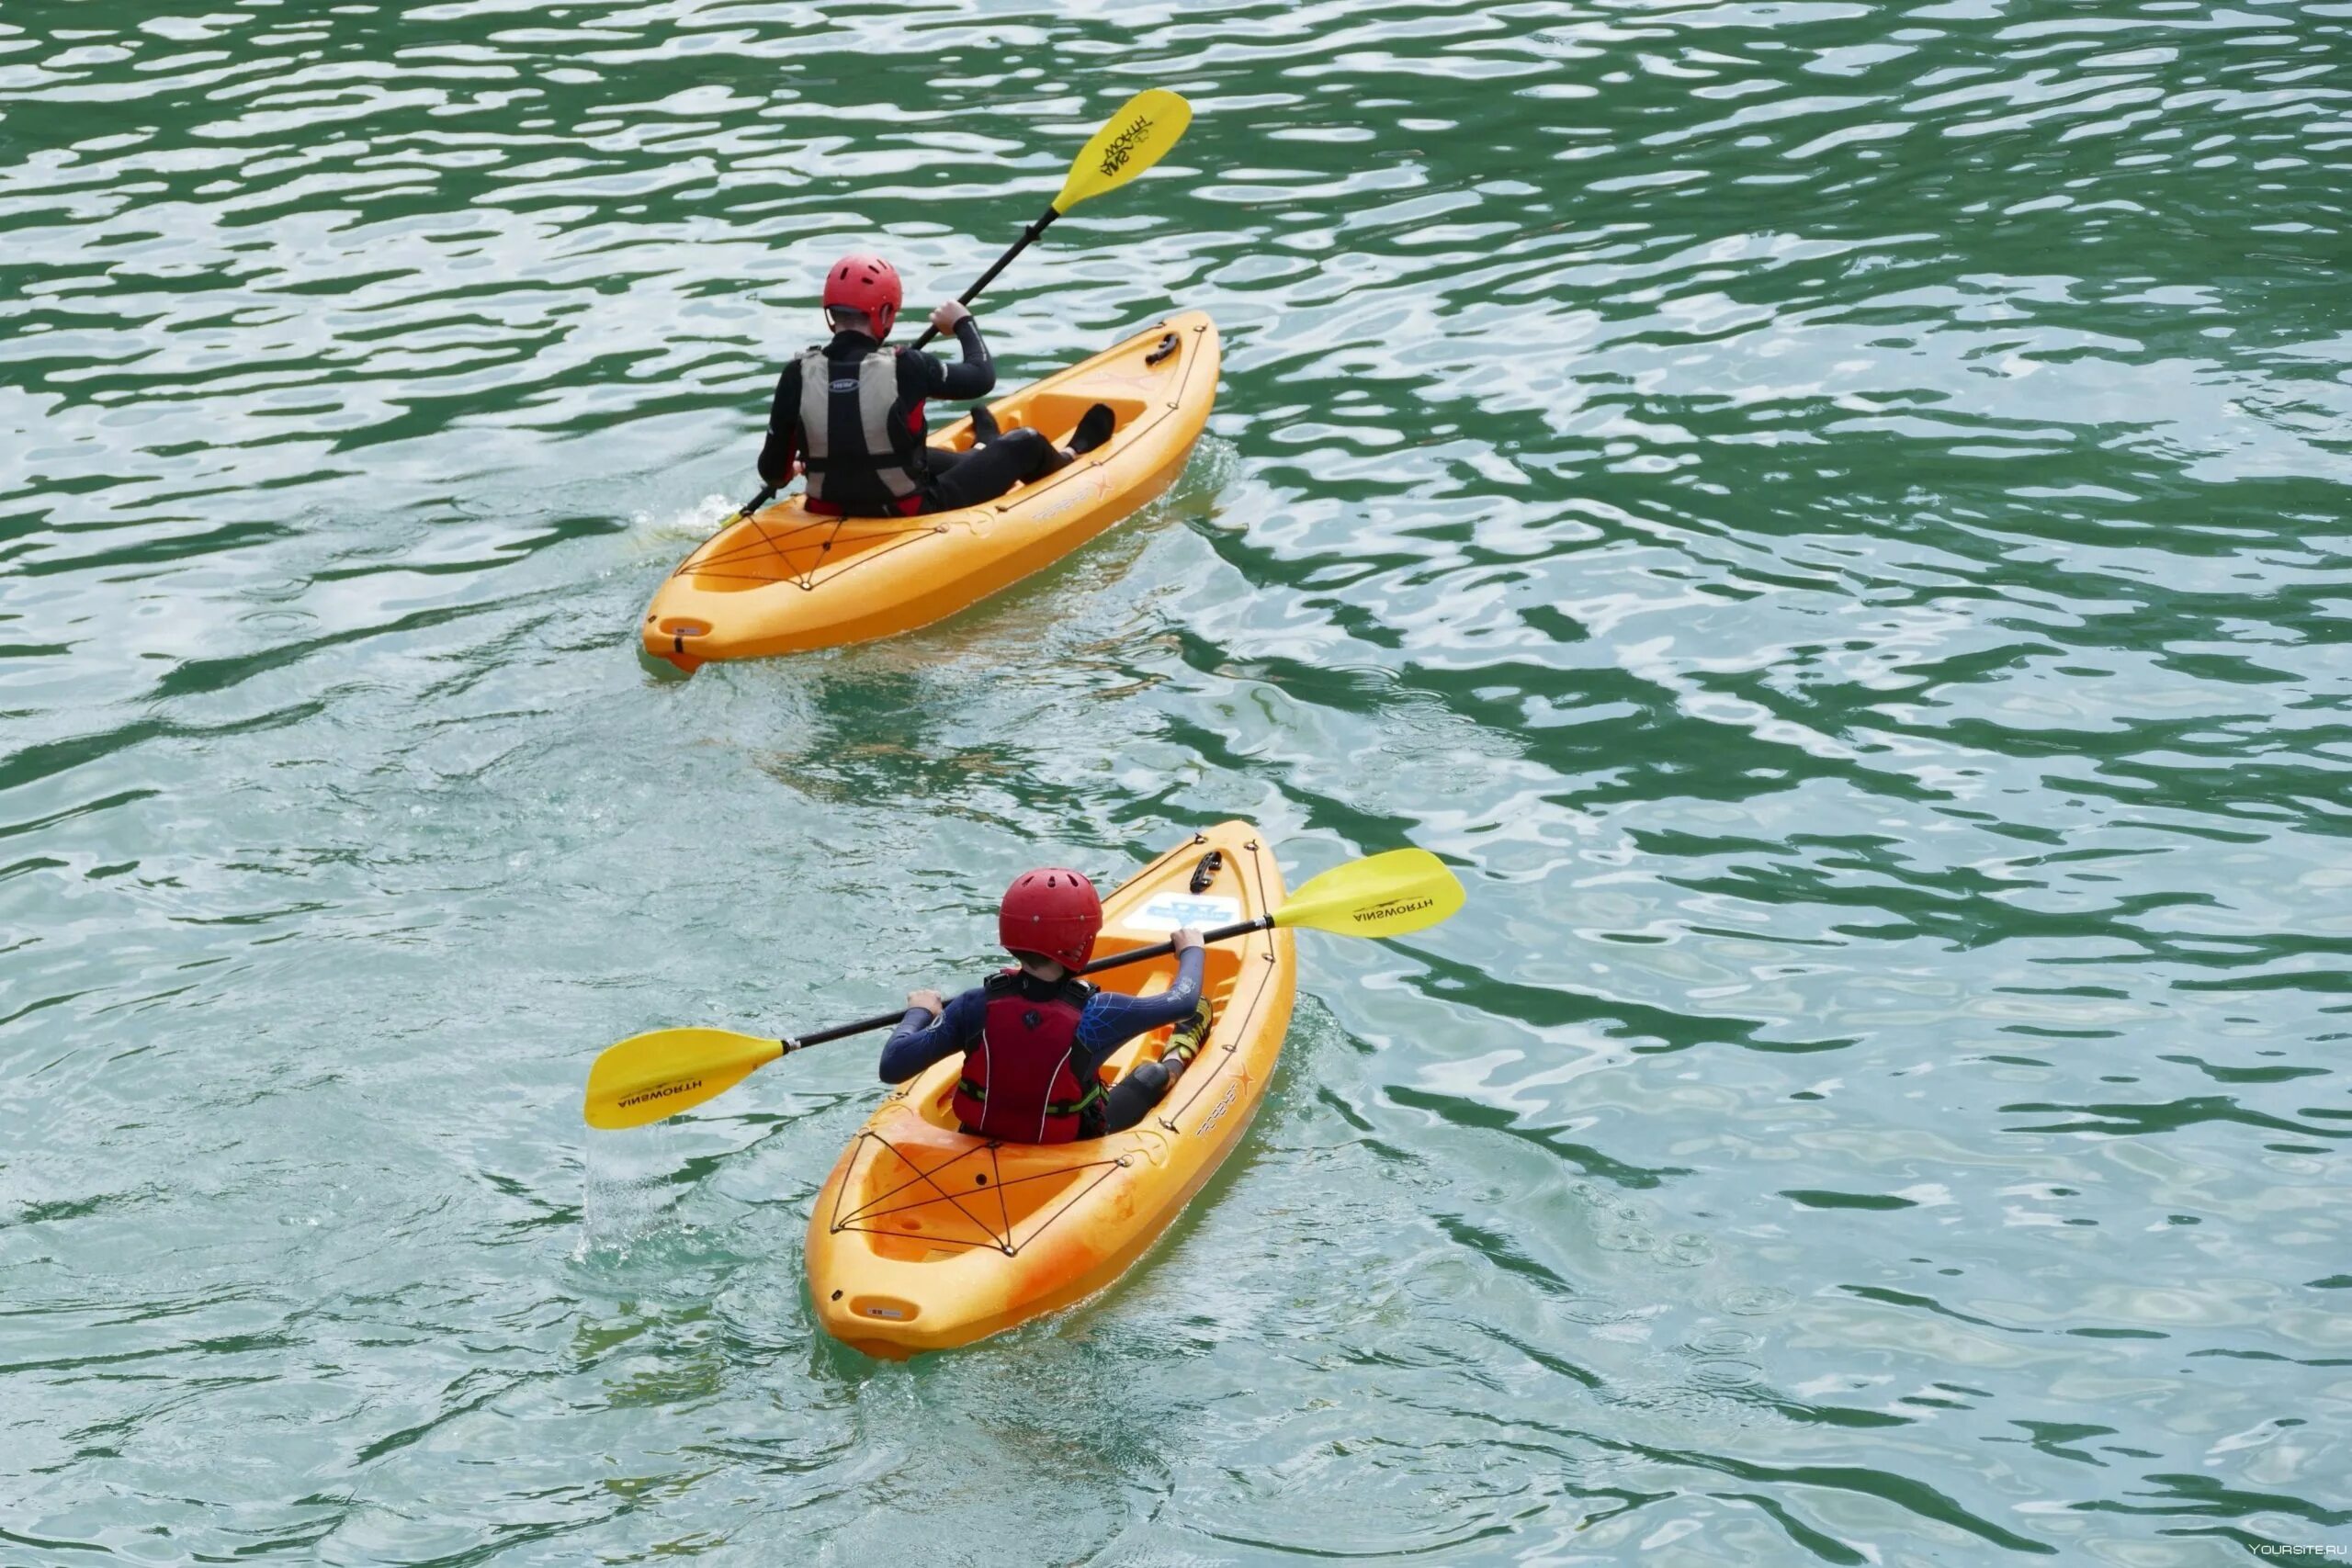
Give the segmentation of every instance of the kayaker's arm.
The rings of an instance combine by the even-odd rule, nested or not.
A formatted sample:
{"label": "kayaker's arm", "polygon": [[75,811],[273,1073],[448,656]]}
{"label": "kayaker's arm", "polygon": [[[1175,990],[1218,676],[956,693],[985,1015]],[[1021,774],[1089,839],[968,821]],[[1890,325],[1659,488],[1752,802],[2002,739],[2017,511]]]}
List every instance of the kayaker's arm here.
{"label": "kayaker's arm", "polygon": [[960,363],[951,365],[930,355],[910,351],[901,355],[902,366],[910,367],[918,385],[911,389],[906,387],[907,370],[901,372],[902,393],[910,390],[915,398],[967,400],[985,397],[994,389],[996,375],[992,358],[974,318],[967,315],[957,321],[954,330],[963,355]]}
{"label": "kayaker's arm", "polygon": [[756,466],[763,483],[779,487],[792,478],[798,451],[798,412],[801,401],[799,364],[796,361],[786,365],[780,376],[772,407],[766,440]]}
{"label": "kayaker's arm", "polygon": [[957,995],[935,1018],[921,1008],[910,1008],[882,1050],[879,1066],[881,1081],[894,1084],[907,1081],[941,1059],[963,1053],[978,1035],[985,1015],[984,991],[976,987]]}
{"label": "kayaker's arm", "polygon": [[1204,977],[1205,951],[1195,946],[1180,955],[1177,979],[1166,990],[1146,998],[1109,991],[1100,992],[1089,1001],[1076,1033],[1075,1053],[1084,1064],[1098,1066],[1120,1046],[1137,1035],[1192,1015],[1199,1003]]}

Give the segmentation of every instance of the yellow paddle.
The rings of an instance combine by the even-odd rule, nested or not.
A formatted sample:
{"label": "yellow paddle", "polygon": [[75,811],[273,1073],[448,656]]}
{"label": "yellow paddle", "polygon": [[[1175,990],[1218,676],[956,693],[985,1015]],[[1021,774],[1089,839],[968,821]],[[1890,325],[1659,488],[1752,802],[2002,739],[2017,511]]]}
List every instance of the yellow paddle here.
{"label": "yellow paddle", "polygon": [[[967,307],[1017,255],[1040,237],[1048,226],[1080,202],[1117,188],[1156,164],[1189,127],[1192,112],[1187,99],[1167,89],[1148,89],[1133,96],[1080,150],[1057,197],[960,299]],[[912,346],[920,350],[936,334],[928,327]]]}
{"label": "yellow paddle", "polygon": [[[759,1068],[798,1049],[898,1024],[905,1015],[901,1009],[799,1037],[763,1038],[712,1028],[665,1029],[639,1034],[605,1049],[591,1067],[583,1110],[589,1126],[618,1130],[657,1122],[718,1096]],[[1460,882],[1437,856],[1419,849],[1401,849],[1350,862],[1312,877],[1282,908],[1265,916],[1205,931],[1204,940],[1214,942],[1275,927],[1314,929],[1356,937],[1392,938],[1433,926],[1460,910],[1465,897]],[[1088,974],[1159,957],[1173,951],[1173,940],[1103,957],[1086,966]]]}
{"label": "yellow paddle", "polygon": [[[1149,89],[1135,96],[1081,148],[1057,198],[959,299],[967,307],[1019,254],[1038,239],[1051,223],[1080,203],[1122,186],[1156,164],[1181,137],[1192,119],[1191,105],[1182,96],[1165,89]],[[760,509],[775,495],[778,486],[766,485],[720,526],[729,526]],[[921,350],[937,333],[927,327],[911,346]]]}

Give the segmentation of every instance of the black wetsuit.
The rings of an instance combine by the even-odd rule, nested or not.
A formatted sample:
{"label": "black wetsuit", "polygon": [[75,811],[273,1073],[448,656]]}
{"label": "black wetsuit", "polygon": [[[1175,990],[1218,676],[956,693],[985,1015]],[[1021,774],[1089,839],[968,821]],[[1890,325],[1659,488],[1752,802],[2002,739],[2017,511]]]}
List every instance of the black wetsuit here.
{"label": "black wetsuit", "polygon": [[[889,415],[891,428],[912,431],[910,470],[918,480],[922,512],[945,511],[980,503],[1058,467],[1059,456],[1045,436],[1031,429],[1014,429],[967,453],[927,447],[923,405],[932,397],[960,400],[983,399],[995,386],[994,364],[973,317],[959,320],[955,333],[964,355],[956,365],[912,349],[896,350],[899,397]],[[801,367],[797,358],[785,367],[778,381],[758,471],[764,483],[779,486],[792,476],[794,463],[806,450],[800,434]],[[899,515],[878,483],[860,484],[842,454],[835,453],[826,472],[828,494],[847,496],[841,509],[847,515]],[[869,333],[843,330],[826,345],[826,356],[845,375],[879,346]]]}

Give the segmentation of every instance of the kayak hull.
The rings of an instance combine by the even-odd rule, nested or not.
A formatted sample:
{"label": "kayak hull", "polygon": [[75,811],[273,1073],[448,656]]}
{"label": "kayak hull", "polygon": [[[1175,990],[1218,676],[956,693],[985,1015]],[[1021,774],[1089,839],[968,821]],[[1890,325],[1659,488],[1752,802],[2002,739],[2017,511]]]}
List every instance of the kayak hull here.
{"label": "kayak hull", "polygon": [[[1080,1301],[1108,1287],[1159,1238],[1237,1145],[1264,1097],[1287,1029],[1296,986],[1292,933],[1277,929],[1210,949],[1205,989],[1217,1007],[1215,1027],[1194,1062],[1138,1127],[1100,1139],[1058,1145],[1019,1145],[962,1134],[948,1106],[962,1064],[952,1056],[898,1089],[849,1143],[814,1201],[805,1258],[815,1317],[827,1333],[867,1355],[892,1359],[970,1343]],[[1099,956],[1162,941],[1180,924],[1212,926],[1272,912],[1284,893],[1272,853],[1253,826],[1234,820],[1193,837],[1163,855],[1107,899]],[[1102,973],[1105,987],[1149,994],[1173,982],[1170,958]],[[1163,1050],[1169,1031],[1163,1028],[1120,1048],[1105,1076],[1120,1077]]]}
{"label": "kayak hull", "polygon": [[[1220,369],[1219,336],[1205,312],[1182,312],[1111,349],[990,404],[1001,429],[1035,428],[1062,445],[1089,406],[1107,402],[1118,418],[1112,439],[1062,470],[979,506],[911,517],[842,519],[817,515],[797,495],[726,526],[693,552],[655,594],[639,626],[645,653],[690,673],[706,661],[773,656],[873,640],[916,629],[955,614],[1053,563],[1164,492],[1179,477],[1213,404]],[[933,446],[968,450],[972,429],[968,417],[932,434]]]}

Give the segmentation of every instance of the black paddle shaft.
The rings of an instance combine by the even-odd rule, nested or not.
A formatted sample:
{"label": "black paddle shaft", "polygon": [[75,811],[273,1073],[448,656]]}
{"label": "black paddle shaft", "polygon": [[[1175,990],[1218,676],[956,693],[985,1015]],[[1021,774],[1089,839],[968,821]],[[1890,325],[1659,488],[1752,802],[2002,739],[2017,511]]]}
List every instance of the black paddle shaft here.
{"label": "black paddle shaft", "polygon": [[[1078,973],[1090,974],[1167,955],[1175,951],[1172,938],[1162,942],[1110,955],[1089,964]],[[1201,933],[1204,943],[1214,943],[1274,927],[1272,916],[1262,917],[1211,929]]]}
{"label": "black paddle shaft", "polygon": [[769,483],[739,509],[738,513],[728,520],[729,525],[751,515],[773,498],[779,487]]}
{"label": "black paddle shaft", "polygon": [[[907,1009],[902,1009],[802,1036],[782,1038],[780,1055],[787,1055],[797,1050],[897,1025],[904,1018]],[[1174,952],[1173,938],[1165,942],[1105,956],[1091,963],[1077,973],[1091,974],[1165,956]],[[1269,915],[1209,930],[1202,933],[1204,943],[1214,943],[1274,927],[1274,917]]]}
{"label": "black paddle shaft", "polygon": [[[1021,236],[960,298],[960,302],[968,307],[1014,258],[1043,235],[1044,231],[1061,214],[1050,205],[1041,217],[1027,226]],[[937,333],[936,328],[927,327],[911,346],[922,350]]]}

